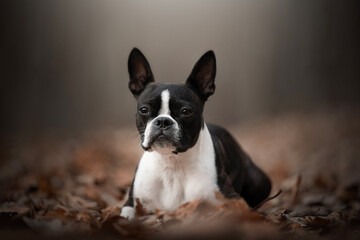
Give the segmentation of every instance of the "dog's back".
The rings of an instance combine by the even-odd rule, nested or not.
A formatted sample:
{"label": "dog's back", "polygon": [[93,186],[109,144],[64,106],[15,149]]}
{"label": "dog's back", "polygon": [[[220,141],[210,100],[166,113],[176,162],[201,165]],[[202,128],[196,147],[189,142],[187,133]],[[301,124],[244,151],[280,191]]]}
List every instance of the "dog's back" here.
{"label": "dog's back", "polygon": [[228,198],[234,198],[243,197],[250,206],[254,207],[264,200],[269,194],[271,190],[271,183],[268,177],[255,165],[247,154],[242,150],[240,146],[227,130],[216,125],[211,124],[207,124],[209,130],[211,135],[215,150],[218,184],[221,192]]}

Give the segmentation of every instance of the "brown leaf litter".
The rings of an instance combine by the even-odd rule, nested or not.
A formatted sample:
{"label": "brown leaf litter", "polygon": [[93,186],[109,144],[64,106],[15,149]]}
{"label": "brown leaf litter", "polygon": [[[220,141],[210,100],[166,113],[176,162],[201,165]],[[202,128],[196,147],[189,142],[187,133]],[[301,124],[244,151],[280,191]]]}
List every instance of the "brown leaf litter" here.
{"label": "brown leaf litter", "polygon": [[[321,238],[334,239],[357,239],[360,234],[360,185],[353,173],[360,170],[354,162],[358,161],[360,137],[356,134],[360,128],[355,120],[360,118],[347,118],[347,124],[342,130],[344,119],[335,114],[311,117],[285,117],[255,128],[235,128],[244,139],[240,141],[259,165],[269,173],[274,183],[272,195],[276,197],[267,201],[257,209],[252,209],[241,199],[227,199],[217,192],[218,204],[213,204],[198,199],[182,205],[173,212],[156,211],[152,213],[147,212],[138,200],[136,208],[137,218],[130,222],[120,217],[121,208],[125,201],[137,161],[141,153],[141,149],[132,147],[138,139],[128,139],[127,130],[111,134],[107,132],[81,139],[68,141],[49,140],[14,146],[12,152],[3,154],[11,159],[1,162],[0,223],[0,234],[5,238],[48,238],[56,236],[71,238],[89,237],[94,239],[110,237],[125,238],[141,238],[178,239],[204,237],[208,239],[223,238],[254,239],[317,239]],[[343,178],[348,175],[324,167],[324,159],[331,155],[343,161],[339,169],[351,169],[348,180]],[[326,119],[326,126],[316,127],[310,124],[323,124]],[[346,163],[353,164],[352,170]],[[282,140],[277,138],[277,134],[281,135]],[[331,159],[328,163],[332,164],[335,160]],[[281,189],[281,195],[275,195]]]}

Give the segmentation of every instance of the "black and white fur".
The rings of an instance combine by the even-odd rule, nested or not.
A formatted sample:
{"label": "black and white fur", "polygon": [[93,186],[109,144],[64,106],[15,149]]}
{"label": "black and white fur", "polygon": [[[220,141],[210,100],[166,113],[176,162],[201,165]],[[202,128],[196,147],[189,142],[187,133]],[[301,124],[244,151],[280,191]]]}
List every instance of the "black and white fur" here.
{"label": "black and white fur", "polygon": [[128,68],[130,77],[129,88],[137,101],[136,124],[141,137],[141,144],[145,151],[138,165],[128,198],[121,212],[121,216],[130,219],[135,217],[135,198],[139,199],[143,206],[149,211],[157,209],[168,211],[172,211],[182,204],[197,199],[203,199],[216,203],[215,191],[220,191],[226,198],[244,198],[250,206],[254,207],[267,197],[271,189],[271,183],[268,177],[257,167],[240,147],[234,138],[224,129],[218,126],[205,123],[202,115],[205,101],[215,92],[216,62],[214,52],[209,51],[203,55],[195,65],[189,77],[185,83],[177,84],[155,83],[153,75],[149,64],[145,57],[138,49],[134,48],[129,55]]}

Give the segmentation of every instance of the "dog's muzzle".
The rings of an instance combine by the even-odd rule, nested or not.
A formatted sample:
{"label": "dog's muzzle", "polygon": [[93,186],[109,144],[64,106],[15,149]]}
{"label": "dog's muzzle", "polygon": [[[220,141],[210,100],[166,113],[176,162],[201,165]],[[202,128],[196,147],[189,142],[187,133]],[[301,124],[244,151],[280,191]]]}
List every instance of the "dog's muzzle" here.
{"label": "dog's muzzle", "polygon": [[174,125],[174,120],[173,120],[168,117],[156,117],[158,118],[154,119],[154,125],[160,130],[166,130],[170,128],[171,128],[172,125]]}
{"label": "dog's muzzle", "polygon": [[161,148],[167,148],[174,147],[176,148],[179,144],[179,127],[176,121],[172,118],[164,115],[160,115],[147,124],[144,134],[144,138],[142,143],[142,147],[147,151],[151,150],[151,147],[154,146]]}

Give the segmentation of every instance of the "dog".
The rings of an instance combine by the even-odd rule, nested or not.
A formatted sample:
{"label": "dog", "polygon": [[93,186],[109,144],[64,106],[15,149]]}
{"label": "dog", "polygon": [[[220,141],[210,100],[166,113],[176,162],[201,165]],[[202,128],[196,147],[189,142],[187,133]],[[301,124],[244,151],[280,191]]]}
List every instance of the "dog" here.
{"label": "dog", "polygon": [[196,199],[200,199],[215,203],[217,202],[215,192],[219,191],[227,198],[244,198],[250,207],[254,207],[267,198],[271,189],[271,182],[265,173],[256,166],[228,131],[221,127],[216,125],[205,123],[203,116],[204,105],[207,100],[215,91],[216,59],[213,51],[206,52],[197,62],[185,83],[156,83],[148,61],[138,48],[134,48],[129,55],[128,68],[130,79],[128,86],[137,101],[136,125],[141,138],[141,146],[145,151],[136,169],[134,178],[128,194],[128,198],[121,211],[121,216],[130,220],[135,217],[135,199],[139,199],[140,202],[147,211],[152,212],[156,210],[173,211],[182,204]]}

